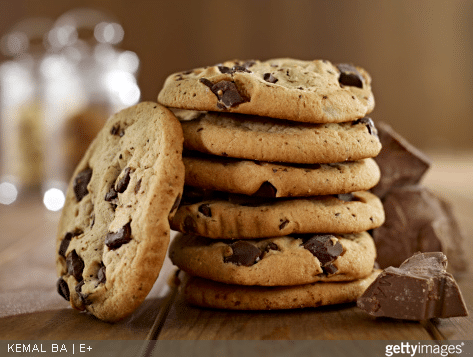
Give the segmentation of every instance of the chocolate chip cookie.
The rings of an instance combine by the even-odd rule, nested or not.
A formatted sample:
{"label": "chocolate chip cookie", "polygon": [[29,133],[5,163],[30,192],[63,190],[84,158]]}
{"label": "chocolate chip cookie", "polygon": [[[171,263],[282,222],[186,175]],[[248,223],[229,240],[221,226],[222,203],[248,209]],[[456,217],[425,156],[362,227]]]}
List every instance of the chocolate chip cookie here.
{"label": "chocolate chip cookie", "polygon": [[170,237],[169,218],[173,216],[181,196],[184,182],[184,167],[182,161],[182,131],[178,121],[170,111],[156,103],[144,102],[117,113],[110,118],[91,145],[76,169],[66,195],[66,201],[59,224],[56,247],[56,264],[59,277],[57,284],[58,291],[75,309],[86,310],[100,319],[108,321],[116,321],[130,314],[144,300],[157,278],[166,253]]}
{"label": "chocolate chip cookie", "polygon": [[169,255],[173,263],[181,269],[192,275],[228,284],[270,286],[300,285],[320,281],[348,281],[364,278],[372,273],[376,252],[373,240],[367,232],[343,235],[329,234],[297,234],[289,236],[252,240],[216,240],[197,236],[177,234],[170,245]]}
{"label": "chocolate chip cookie", "polygon": [[357,161],[331,164],[314,164],[310,165],[298,164],[275,163],[219,157],[208,155],[197,155],[193,152],[189,152],[184,155],[183,159],[186,170],[185,181],[187,185],[204,189],[222,191],[253,196],[275,197],[309,196],[335,194],[342,194],[351,192],[368,190],[378,183],[380,176],[380,171],[375,161],[370,158]]}
{"label": "chocolate chip cookie", "polygon": [[259,238],[283,236],[295,233],[324,233],[328,232],[342,234],[366,231],[380,226],[384,221],[384,211],[381,201],[374,195],[365,191],[346,194],[295,198],[263,198],[238,195],[221,195],[221,198],[191,197],[186,193],[184,199],[171,222],[172,229],[185,233],[190,233],[211,238],[235,239],[240,238]]}
{"label": "chocolate chip cookie", "polygon": [[256,60],[248,61],[234,60],[211,66],[172,74],[166,80],[158,96],[158,102],[169,107],[205,111],[222,111],[265,116],[276,118],[315,123],[345,122],[364,117],[374,109],[374,99],[371,89],[371,76],[362,68],[347,64],[334,64],[324,60],[307,61],[287,58],[280,58],[263,61]]}
{"label": "chocolate chip cookie", "polygon": [[346,303],[356,301],[376,278],[381,271],[375,269],[368,277],[348,282],[317,282],[303,285],[270,287],[256,286],[245,286],[220,283],[194,276],[183,275],[181,287],[185,299],[191,304],[202,307],[238,310],[270,310],[303,308]]}
{"label": "chocolate chip cookie", "polygon": [[[309,164],[332,163],[348,161],[353,161],[377,156],[381,149],[381,144],[377,135],[377,130],[372,120],[366,117],[353,121],[342,123],[314,124],[308,123],[296,123],[289,121],[251,115],[242,115],[227,113],[206,112],[194,115],[192,120],[181,120],[185,139],[184,147],[189,150],[193,150],[213,155],[264,161]],[[179,118],[188,117],[189,113],[179,111],[175,114]]]}

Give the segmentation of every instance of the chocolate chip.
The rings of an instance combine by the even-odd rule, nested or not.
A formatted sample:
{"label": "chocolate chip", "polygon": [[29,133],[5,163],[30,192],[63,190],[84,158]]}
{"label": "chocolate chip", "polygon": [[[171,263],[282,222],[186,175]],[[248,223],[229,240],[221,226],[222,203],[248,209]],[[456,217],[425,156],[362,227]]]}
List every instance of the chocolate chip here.
{"label": "chocolate chip", "polygon": [[109,191],[106,193],[105,198],[104,196],[105,201],[111,201],[116,198],[117,198],[118,194],[114,187],[111,187]]}
{"label": "chocolate chip", "polygon": [[269,252],[271,250],[279,250],[279,248],[276,243],[272,242],[269,242],[267,246],[265,248],[265,252]]}
{"label": "chocolate chip", "polygon": [[97,277],[99,285],[100,284],[104,284],[106,281],[106,267],[102,264],[97,273]]}
{"label": "chocolate chip", "polygon": [[114,250],[131,241],[132,237],[131,236],[131,229],[130,222],[121,228],[116,232],[108,232],[106,237],[105,239],[105,243],[109,249]]}
{"label": "chocolate chip", "polygon": [[187,216],[184,221],[183,228],[183,229],[185,233],[193,233],[197,231],[197,226],[194,220],[191,216]]}
{"label": "chocolate chip", "polygon": [[115,190],[119,193],[123,193],[126,189],[128,186],[130,179],[130,173],[131,169],[132,168],[128,167],[124,169],[124,174],[122,177],[118,182],[116,185]]}
{"label": "chocolate chip", "polygon": [[335,195],[338,199],[346,202],[350,202],[355,200],[355,198],[353,194],[351,193],[347,193],[345,194],[341,194]]}
{"label": "chocolate chip", "polygon": [[68,285],[65,280],[61,277],[62,278],[59,278],[56,284],[57,290],[60,296],[62,296],[65,300],[69,301],[70,299],[70,294],[69,290]]}
{"label": "chocolate chip", "polygon": [[119,128],[121,127],[118,125],[115,126],[113,126],[110,132],[113,135],[118,135],[119,137],[123,137],[124,133],[124,130]]}
{"label": "chocolate chip", "polygon": [[281,230],[285,228],[289,222],[289,220],[285,219],[284,221],[280,220],[282,221],[279,226],[279,230]]}
{"label": "chocolate chip", "polygon": [[237,87],[236,87],[235,83],[228,81],[221,81],[212,86],[212,91],[225,106],[227,108],[233,107],[245,101],[238,91]]}
{"label": "chocolate chip", "polygon": [[251,72],[246,66],[242,65],[236,65],[231,68],[224,66],[218,66],[218,68],[221,73],[228,74],[233,74],[236,72],[244,72],[251,73]]}
{"label": "chocolate chip", "polygon": [[247,101],[239,92],[234,82],[223,80],[214,84],[206,78],[201,78],[200,82],[209,87],[213,93],[217,96],[220,106],[223,105],[222,109],[232,107]]}
{"label": "chocolate chip", "polygon": [[360,88],[363,88],[363,78],[359,71],[352,65],[348,64],[338,64],[337,67],[341,73],[340,72],[339,82],[341,85],[348,86],[352,86]]}
{"label": "chocolate chip", "polygon": [[328,264],[332,262],[343,252],[343,248],[341,244],[337,241],[336,243],[333,242],[334,236],[332,235],[313,235],[311,238],[307,239],[303,237],[303,242],[301,245],[306,249],[310,251],[320,262],[323,267]]}
{"label": "chocolate chip", "polygon": [[208,217],[212,217],[211,209],[209,205],[210,204],[203,204],[198,207],[198,211],[204,215],[204,216]]}
{"label": "chocolate chip", "polygon": [[134,189],[134,193],[137,194],[139,192],[141,185],[142,179],[140,179],[136,184]]}
{"label": "chocolate chip", "polygon": [[79,297],[82,303],[86,305],[90,305],[92,303],[87,298],[89,294],[83,294],[81,291],[82,287],[85,283],[85,281],[83,280],[77,284],[75,288],[75,290]]}
{"label": "chocolate chip", "polygon": [[89,193],[87,187],[87,186],[91,179],[92,175],[92,170],[91,168],[87,168],[82,171],[78,173],[74,180],[73,185],[74,192],[77,200],[79,203],[85,195],[86,196]]}
{"label": "chocolate chip", "polygon": [[213,84],[211,81],[205,78],[201,78],[199,81],[205,85],[210,88],[212,88]]}
{"label": "chocolate chip", "polygon": [[277,191],[277,190],[270,182],[266,181],[260,186],[260,187],[253,195],[253,196],[262,197],[270,197],[272,198],[276,197]]}
{"label": "chocolate chip", "polygon": [[61,256],[65,258],[66,256],[65,254],[70,243],[73,237],[77,236],[83,233],[82,231],[78,230],[77,231],[71,232],[67,232],[62,241],[61,242],[60,247],[58,253]]}
{"label": "chocolate chip", "polygon": [[368,117],[364,117],[353,122],[352,125],[355,125],[361,123],[365,125],[366,125],[367,128],[369,133],[377,138],[379,138],[378,136],[378,132],[372,119]]}
{"label": "chocolate chip", "polygon": [[339,270],[332,264],[330,263],[323,266],[323,271],[327,274],[333,274],[337,272]]}
{"label": "chocolate chip", "polygon": [[231,74],[233,73],[231,69],[229,67],[223,66],[217,66],[220,72],[225,74],[226,73]]}
{"label": "chocolate chip", "polygon": [[265,73],[263,76],[264,80],[270,83],[275,83],[279,80],[270,73]]}
{"label": "chocolate chip", "polygon": [[67,266],[68,270],[68,274],[73,276],[79,282],[83,280],[82,273],[83,273],[84,265],[85,267],[84,262],[81,257],[77,254],[75,250],[73,250],[73,251],[69,253],[66,259]]}
{"label": "chocolate chip", "polygon": [[231,263],[235,264],[239,266],[251,266],[255,264],[258,260],[262,252],[254,245],[248,242],[239,240],[229,245],[232,249],[232,255],[224,258],[224,263]]}

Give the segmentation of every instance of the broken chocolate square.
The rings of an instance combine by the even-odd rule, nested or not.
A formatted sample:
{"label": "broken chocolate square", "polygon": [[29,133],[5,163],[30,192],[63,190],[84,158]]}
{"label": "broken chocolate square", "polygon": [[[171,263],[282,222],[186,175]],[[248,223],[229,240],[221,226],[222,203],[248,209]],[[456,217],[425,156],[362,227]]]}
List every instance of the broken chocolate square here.
{"label": "broken chocolate square", "polygon": [[426,187],[419,185],[394,188],[383,199],[386,220],[382,226],[373,230],[372,234],[377,250],[377,261],[381,268],[392,266],[398,267],[402,262],[418,251],[423,252],[441,251],[449,257],[452,272],[460,272],[467,269],[462,246],[463,236],[447,203],[442,200]]}
{"label": "broken chocolate square", "polygon": [[391,188],[407,185],[419,184],[423,176],[429,168],[431,164],[431,160],[424,154],[397,133],[386,123],[378,122],[377,129],[382,148],[379,154],[375,159],[381,171],[381,177],[377,186],[372,189],[372,192],[379,197],[382,198],[388,193]]}
{"label": "broken chocolate square", "polygon": [[373,316],[419,321],[434,318],[445,318],[457,316],[467,316],[468,312],[457,284],[452,276],[446,272],[447,260],[446,256],[440,252],[432,252],[428,253],[417,253],[405,261],[399,268],[391,267],[384,270],[357,301],[357,306],[364,311]]}

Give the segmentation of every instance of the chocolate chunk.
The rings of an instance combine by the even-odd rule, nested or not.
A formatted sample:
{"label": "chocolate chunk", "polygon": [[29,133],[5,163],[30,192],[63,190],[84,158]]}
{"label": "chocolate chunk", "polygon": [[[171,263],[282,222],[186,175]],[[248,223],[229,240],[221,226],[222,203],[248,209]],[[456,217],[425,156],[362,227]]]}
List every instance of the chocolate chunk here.
{"label": "chocolate chunk", "polygon": [[142,179],[140,179],[136,184],[134,189],[134,193],[137,194],[138,194],[139,191],[141,186]]}
{"label": "chocolate chunk", "polygon": [[68,270],[68,274],[73,276],[78,282],[82,281],[83,279],[82,275],[84,267],[84,262],[81,257],[77,254],[75,250],[72,250],[68,255],[66,259],[67,266]]}
{"label": "chocolate chunk", "polygon": [[118,193],[123,193],[126,189],[128,186],[130,179],[130,173],[131,169],[132,168],[129,167],[125,168],[124,173],[122,177],[117,183],[115,189]]}
{"label": "chocolate chunk", "polygon": [[56,284],[57,290],[60,296],[62,296],[65,300],[69,301],[70,299],[70,294],[69,290],[68,285],[65,280],[61,277],[62,278],[59,278]]}
{"label": "chocolate chunk", "polygon": [[336,267],[331,264],[343,251],[343,247],[338,241],[338,239],[335,243],[336,237],[332,235],[314,235],[309,238],[303,235],[302,237],[303,241],[302,246],[306,249],[310,251],[320,262],[324,272],[329,273],[333,273],[337,271]]}
{"label": "chocolate chunk", "polygon": [[353,122],[352,125],[355,125],[361,123],[365,125],[366,125],[367,128],[369,133],[379,139],[378,134],[378,132],[372,119],[368,117],[364,117]]}
{"label": "chocolate chunk", "polygon": [[198,207],[198,211],[204,215],[204,216],[208,217],[212,217],[212,213],[209,205],[207,204],[203,204]]}
{"label": "chocolate chunk", "polygon": [[340,72],[339,81],[340,85],[347,86],[352,86],[360,88],[363,88],[363,78],[359,71],[352,65],[348,64],[338,64],[337,67],[341,73]]}
{"label": "chocolate chunk", "polygon": [[223,105],[224,108],[228,108],[236,106],[248,100],[241,95],[238,90],[234,82],[223,80],[214,84],[207,79],[201,77],[200,82],[209,87],[212,92],[217,96],[219,103],[217,104]]}
{"label": "chocolate chunk", "polygon": [[379,154],[375,159],[381,171],[381,177],[377,186],[372,189],[373,193],[382,198],[393,188],[408,185],[414,185],[419,183],[431,164],[431,160],[424,154],[386,124],[381,122],[377,124],[378,133],[382,148]]}
{"label": "chocolate chunk", "polygon": [[66,256],[65,254],[70,243],[73,237],[77,236],[83,233],[81,232],[83,231],[77,230],[73,232],[67,232],[62,241],[61,242],[60,247],[58,253],[61,256],[65,258]]}
{"label": "chocolate chunk", "polygon": [[114,187],[111,187],[109,191],[106,193],[105,198],[104,196],[105,201],[111,201],[119,196],[118,195],[118,194]]}
{"label": "chocolate chunk", "polygon": [[236,72],[244,72],[251,73],[251,71],[247,69],[248,68],[242,65],[236,65],[231,68],[224,66],[218,66],[219,71],[222,73],[230,74],[234,74]]}
{"label": "chocolate chunk", "polygon": [[263,79],[268,82],[271,83],[275,83],[279,80],[270,73],[266,73],[263,75]]}
{"label": "chocolate chunk", "polygon": [[99,285],[100,284],[105,284],[106,280],[106,267],[102,264],[97,273],[97,277]]}
{"label": "chocolate chunk", "polygon": [[118,232],[108,232],[106,237],[105,240],[105,244],[106,244],[108,248],[112,250],[117,249],[122,246],[122,245],[130,242],[132,238],[131,235],[131,229],[130,222],[118,230]]}
{"label": "chocolate chunk", "polygon": [[253,195],[253,196],[262,197],[269,197],[273,198],[276,197],[277,191],[277,190],[270,182],[266,181],[265,181]]}
{"label": "chocolate chunk", "polygon": [[269,252],[271,250],[279,250],[279,248],[276,243],[272,242],[269,242],[265,248],[265,252]]}
{"label": "chocolate chunk", "polygon": [[467,316],[468,312],[459,289],[452,275],[446,272],[447,260],[446,256],[440,252],[431,252],[429,253],[417,253],[402,263],[399,268],[389,267],[384,270],[357,301],[357,306],[364,311],[373,316],[378,316],[419,321],[434,318],[445,318],[457,316]]}
{"label": "chocolate chunk", "polygon": [[86,298],[90,295],[88,294],[83,294],[81,291],[82,287],[85,283],[85,281],[83,280],[75,286],[75,290],[80,299],[82,303],[86,305],[90,305],[92,303]]}
{"label": "chocolate chunk", "polygon": [[87,187],[87,186],[91,179],[92,175],[92,170],[91,168],[87,168],[82,171],[78,173],[74,180],[73,184],[73,188],[77,201],[80,202],[84,196],[85,196],[89,193]]}
{"label": "chocolate chunk", "polygon": [[124,129],[121,129],[119,125],[118,124],[114,126],[113,126],[110,132],[111,135],[116,135],[120,137],[123,137],[124,135]]}
{"label": "chocolate chunk", "polygon": [[442,251],[450,260],[450,267],[452,271],[465,271],[466,265],[462,244],[464,239],[448,204],[438,197],[429,189],[420,185],[400,187],[391,190],[383,199],[383,204],[385,212],[385,223],[380,227],[373,230],[372,234],[377,250],[377,261],[382,269],[391,266],[397,267],[405,260],[416,252]]}
{"label": "chocolate chunk", "polygon": [[346,202],[350,202],[355,200],[355,196],[351,193],[347,193],[345,194],[341,194],[335,195],[338,199]]}
{"label": "chocolate chunk", "polygon": [[241,240],[229,245],[232,249],[232,255],[224,258],[224,263],[231,263],[235,264],[239,266],[252,266],[258,261],[260,256],[262,252],[254,245],[246,241],[241,241]]}
{"label": "chocolate chunk", "polygon": [[197,231],[197,227],[196,223],[192,217],[191,216],[187,216],[184,220],[183,229],[185,233],[193,233]]}
{"label": "chocolate chunk", "polygon": [[230,74],[233,73],[231,69],[229,67],[223,66],[217,66],[217,68],[218,68],[220,72],[225,74],[226,73]]}
{"label": "chocolate chunk", "polygon": [[280,229],[278,230],[281,230],[285,228],[289,222],[290,221],[286,219],[284,220],[280,223],[278,228]]}

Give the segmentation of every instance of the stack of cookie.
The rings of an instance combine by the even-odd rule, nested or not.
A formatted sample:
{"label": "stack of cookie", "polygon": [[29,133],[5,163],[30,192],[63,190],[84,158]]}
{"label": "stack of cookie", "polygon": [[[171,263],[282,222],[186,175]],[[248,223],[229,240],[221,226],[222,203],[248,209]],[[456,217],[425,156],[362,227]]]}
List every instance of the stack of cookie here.
{"label": "stack of cookie", "polygon": [[361,68],[350,65],[334,65],[327,61],[305,61],[289,59],[273,59],[266,61],[230,61],[222,64],[175,74],[168,77],[158,97],[160,103],[171,108],[181,121],[184,137],[185,188],[181,203],[171,223],[171,228],[179,231],[170,247],[170,258],[186,275],[183,293],[191,303],[207,307],[237,309],[283,309],[309,307],[353,301],[359,297],[376,276],[373,267],[376,256],[375,244],[367,231],[380,226],[384,221],[383,207],[379,199],[368,190],[377,184],[381,172],[373,159],[382,148],[373,121],[366,116],[374,107],[370,76]]}

